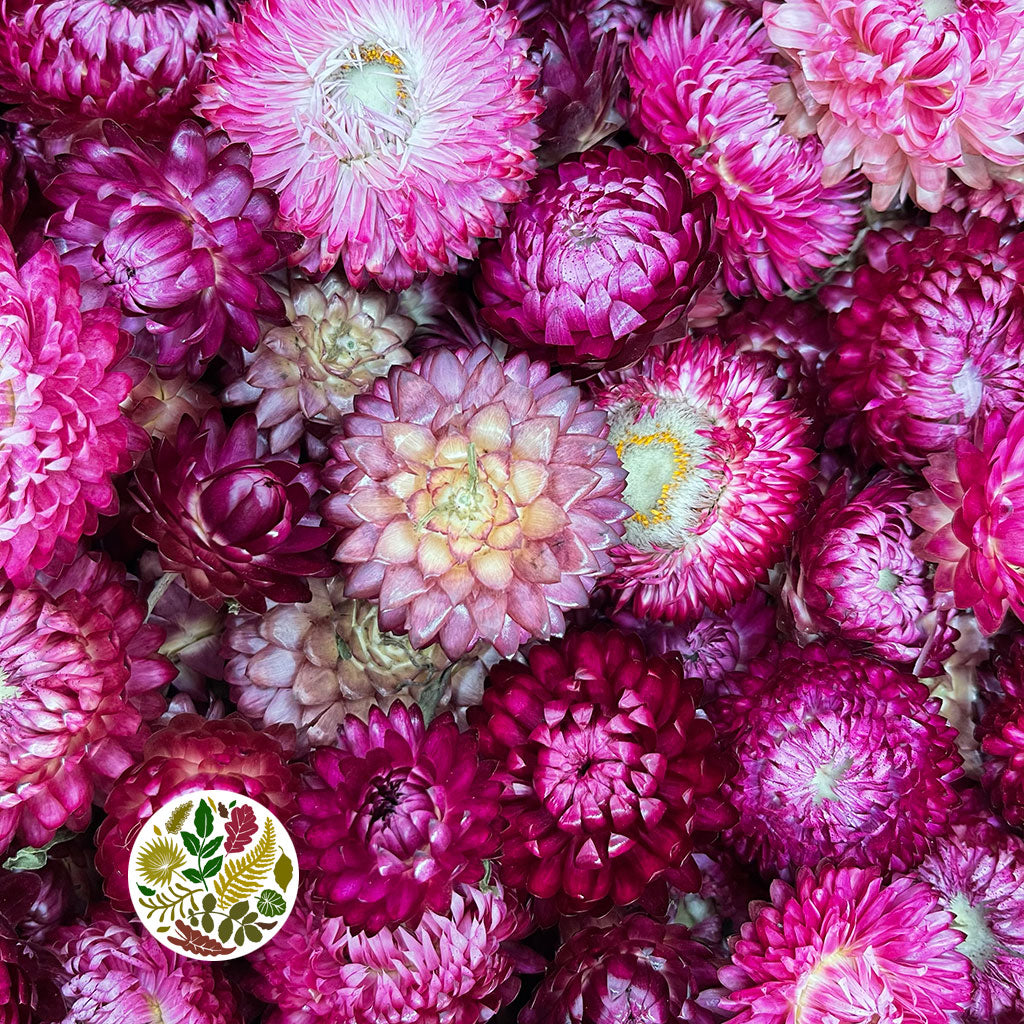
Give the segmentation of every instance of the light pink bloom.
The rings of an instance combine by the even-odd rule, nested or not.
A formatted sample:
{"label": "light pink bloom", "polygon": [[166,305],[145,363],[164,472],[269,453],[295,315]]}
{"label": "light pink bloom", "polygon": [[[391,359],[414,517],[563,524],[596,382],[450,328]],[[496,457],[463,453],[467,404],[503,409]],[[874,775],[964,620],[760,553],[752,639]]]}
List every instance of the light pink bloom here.
{"label": "light pink bloom", "polygon": [[473,258],[479,238],[495,236],[505,222],[504,205],[521,199],[537,166],[532,151],[540,130],[532,121],[542,108],[531,88],[538,71],[528,58],[526,41],[517,37],[518,20],[501,5],[486,7],[467,0],[252,0],[221,40],[214,58],[213,78],[201,91],[200,112],[234,139],[252,146],[256,181],[280,192],[282,219],[308,239],[303,266],[326,272],[341,258],[347,278],[358,287],[376,278],[386,288],[404,287],[420,272],[444,273],[455,269],[458,257]]}

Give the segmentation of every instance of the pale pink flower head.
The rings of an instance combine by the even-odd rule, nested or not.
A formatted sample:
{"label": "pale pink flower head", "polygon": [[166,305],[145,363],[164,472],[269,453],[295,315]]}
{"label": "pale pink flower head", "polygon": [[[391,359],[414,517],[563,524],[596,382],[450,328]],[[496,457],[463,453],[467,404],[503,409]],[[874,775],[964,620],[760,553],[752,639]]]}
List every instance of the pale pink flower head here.
{"label": "pale pink flower head", "polygon": [[624,150],[600,147],[541,173],[533,191],[512,213],[510,227],[499,242],[484,248],[476,284],[485,322],[510,344],[559,363],[593,370],[626,366],[636,362],[653,343],[675,340],[698,293],[711,282],[720,264],[714,248],[714,202],[706,195],[695,199],[684,175],[670,158],[631,147]]}
{"label": "pale pink flower head", "polygon": [[77,139],[45,194],[59,208],[46,225],[49,234],[61,240],[68,261],[78,269],[92,305],[110,301],[121,306],[125,327],[135,335],[139,353],[153,362],[163,376],[173,376],[184,369],[197,378],[206,362],[229,346],[254,347],[261,336],[257,317],[284,320],[284,303],[262,275],[276,266],[297,244],[297,238],[273,230],[278,201],[271,191],[254,187],[249,149],[188,119],[177,126],[169,142],[158,146],[136,141],[121,126],[105,121],[99,137]]}
{"label": "pale pink flower head", "polygon": [[158,692],[172,674],[169,664],[156,654],[163,631],[143,623],[145,609],[120,569],[103,556],[82,554],[55,577],[44,576],[18,589],[8,582],[0,592],[0,852],[16,837],[28,845],[40,846],[52,839],[61,826],[82,831],[91,819],[93,798],[105,794],[115,778],[130,767],[149,731],[146,722],[159,716],[166,703]]}
{"label": "pale pink flower head", "polygon": [[449,905],[441,912],[426,912],[416,926],[398,925],[372,935],[349,928],[341,917],[329,916],[306,896],[301,896],[292,914],[271,941],[248,958],[257,975],[254,994],[274,1006],[268,1024],[403,1024],[411,1020],[432,1024],[482,1024],[514,998],[519,988],[515,961],[504,944],[522,930],[522,913],[496,882],[483,887],[458,886],[452,891]]}
{"label": "pale pink flower head", "polygon": [[820,272],[851,247],[861,219],[859,196],[864,189],[855,177],[822,186],[822,147],[816,139],[798,140],[784,133],[768,93],[785,78],[785,71],[772,63],[775,53],[764,31],[744,11],[724,10],[695,26],[693,13],[679,9],[658,15],[648,38],[636,38],[630,48],[625,68],[633,94],[633,129],[646,148],[670,153],[683,169],[695,194],[712,193],[717,201],[717,221],[726,287],[738,297],[756,290],[767,296],[807,288],[820,278]]}
{"label": "pale pink flower head", "polygon": [[168,130],[191,106],[197,88],[208,72],[205,58],[230,15],[231,0],[5,0],[0,6],[0,100],[16,106],[7,116],[11,120],[45,126],[53,123],[53,133],[66,134],[97,119],[110,118],[149,138]]}
{"label": "pale pink flower head", "polygon": [[885,470],[857,488],[847,472],[834,479],[809,523],[796,535],[781,600],[801,641],[835,637],[846,641],[853,646],[929,677],[941,673],[941,663],[951,654],[957,634],[944,600],[936,597],[929,565],[911,549],[918,530],[910,519],[910,497],[917,488],[913,480]]}
{"label": "pale pink flower head", "polygon": [[625,372],[606,375],[596,403],[608,413],[609,439],[628,474],[624,499],[635,511],[625,525],[625,542],[613,550],[615,566],[609,581],[623,606],[630,601],[635,615],[684,622],[703,613],[705,606],[718,613],[746,597],[778,559],[801,517],[812,474],[809,424],[795,399],[780,397],[774,372],[756,356],[726,348],[712,335],[652,351],[638,364]]}
{"label": "pale pink flower head", "polygon": [[728,844],[767,874],[790,876],[796,867],[816,864],[822,857],[901,870],[922,860],[931,837],[944,832],[957,801],[954,785],[963,772],[955,732],[922,682],[882,661],[853,654],[840,643],[797,648],[791,644],[730,676],[725,685],[737,696],[721,698],[712,713],[739,765],[738,773],[725,785],[724,794],[737,810],[740,819],[727,835]]}
{"label": "pale pink flower head", "polygon": [[26,582],[53,559],[69,561],[80,538],[96,531],[100,514],[115,513],[119,502],[111,478],[128,469],[147,444],[146,435],[118,408],[132,387],[128,374],[113,369],[125,353],[129,338],[118,331],[115,309],[82,311],[77,272],[61,264],[50,244],[46,244],[19,268],[8,236],[0,231],[0,405],[4,409],[0,429],[0,571],[17,582]]}
{"label": "pale pink flower head", "polygon": [[825,865],[815,871],[801,868],[794,887],[777,880],[771,884],[771,903],[756,905],[753,920],[742,926],[740,935],[732,940],[732,963],[719,971],[720,980],[731,992],[721,1002],[722,1009],[733,1014],[729,1024],[837,1024],[841,1022],[877,1022],[881,1024],[948,1024],[971,999],[970,962],[957,948],[963,935],[952,927],[952,915],[939,907],[935,892],[925,883],[902,875],[885,884],[878,870]]}
{"label": "pale pink flower head", "polygon": [[922,467],[930,457],[947,451],[973,424],[995,412],[1013,413],[1024,407],[1024,237],[988,219],[942,212],[926,227],[887,228],[870,233],[863,241],[867,262],[819,293],[834,314],[831,323],[833,349],[821,370],[827,409],[834,420],[825,437],[828,447],[849,443],[864,464],[880,462],[895,469]]}
{"label": "pale pink flower head", "polygon": [[68,1010],[60,1024],[202,1024],[232,1024],[241,1019],[233,991],[217,966],[172,953],[136,922],[107,906],[96,905],[86,919],[58,930],[50,943],[63,964],[57,975]]}
{"label": "pale pink flower head", "polygon": [[222,38],[214,58],[212,79],[201,91],[200,112],[234,139],[252,146],[256,180],[280,193],[282,220],[308,238],[302,265],[325,272],[341,259],[348,280],[360,287],[375,279],[386,288],[406,287],[418,272],[452,272],[459,257],[473,258],[479,238],[494,237],[505,222],[505,205],[521,199],[537,166],[532,151],[540,131],[533,120],[542,107],[530,88],[538,73],[528,56],[528,43],[517,36],[518,20],[502,5],[484,7],[471,0],[253,0]]}
{"label": "pale pink flower head", "polygon": [[925,531],[915,542],[917,552],[927,561],[937,563],[934,585],[937,591],[950,592],[957,607],[973,609],[982,630],[989,635],[999,628],[1008,610],[1024,618],[1024,458],[1024,409],[1007,422],[995,414],[975,431],[975,440],[960,439],[953,451],[935,457],[923,472],[930,488],[911,497],[913,520]]}
{"label": "pale pink flower head", "polygon": [[324,481],[333,493],[323,504],[325,518],[346,531],[334,557],[347,568],[347,596],[380,601],[380,626],[388,632],[408,633],[416,648],[438,639],[449,658],[461,657],[482,638],[509,657],[530,637],[545,638],[564,632],[564,611],[586,605],[598,577],[612,568],[608,549],[619,540],[629,509],[620,499],[625,476],[607,439],[607,420],[563,374],[551,374],[547,366],[521,354],[502,362],[482,344],[472,349],[433,349],[408,367],[396,367],[368,393],[357,397],[333,442]]}
{"label": "pale pink flower head", "polygon": [[933,850],[915,872],[939,893],[940,903],[954,915],[954,927],[964,935],[959,950],[971,960],[974,993],[964,1020],[970,1024],[985,1024],[1024,1017],[1024,841],[1005,831],[986,830],[980,834],[962,827],[937,841]]}
{"label": "pale pink flower head", "polygon": [[764,18],[770,40],[794,63],[792,94],[782,101],[795,106],[802,130],[815,130],[825,146],[823,158],[826,184],[834,184],[858,167],[873,184],[872,202],[880,210],[909,195],[918,205],[933,211],[940,209],[950,170],[972,187],[988,187],[990,165],[1014,167],[1024,163],[1024,29],[1024,7],[1019,0],[924,0],[788,0],[764,5]]}

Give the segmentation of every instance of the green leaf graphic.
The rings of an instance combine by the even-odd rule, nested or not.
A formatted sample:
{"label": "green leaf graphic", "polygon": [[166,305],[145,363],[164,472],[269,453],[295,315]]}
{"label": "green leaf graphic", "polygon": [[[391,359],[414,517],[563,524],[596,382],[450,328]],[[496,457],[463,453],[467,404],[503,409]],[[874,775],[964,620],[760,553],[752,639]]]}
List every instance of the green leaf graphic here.
{"label": "green leaf graphic", "polygon": [[242,900],[232,906],[228,912],[230,918],[237,920],[239,920],[245,916],[249,910],[249,905],[248,900]]}
{"label": "green leaf graphic", "polygon": [[257,901],[257,906],[259,913],[268,917],[279,916],[285,913],[287,904],[285,900],[277,891],[270,889],[265,889],[260,895]]}
{"label": "green leaf graphic", "polygon": [[225,917],[221,923],[218,930],[218,937],[221,942],[227,942],[231,936],[234,923],[230,917]]}
{"label": "green leaf graphic", "polygon": [[223,856],[217,856],[210,860],[202,869],[202,876],[205,878],[212,878],[219,872],[223,862]]}
{"label": "green leaf graphic", "polygon": [[213,828],[213,813],[206,801],[201,801],[196,809],[194,817],[194,827],[199,837],[205,838],[211,835]]}
{"label": "green leaf graphic", "polygon": [[213,919],[211,915],[207,913],[202,916],[201,921],[201,926],[204,931],[208,933],[212,933],[214,925]]}
{"label": "green leaf graphic", "polygon": [[254,942],[259,942],[262,938],[261,932],[256,928],[251,925],[246,925],[243,930],[245,937]]}
{"label": "green leaf graphic", "polygon": [[144,895],[148,896],[152,896],[156,895],[156,890],[151,889],[141,884],[138,884],[137,887],[140,892]]}
{"label": "green leaf graphic", "polygon": [[207,912],[214,910],[216,906],[216,897],[211,893],[207,893],[204,897],[202,903],[203,910]]}
{"label": "green leaf graphic", "polygon": [[181,838],[188,852],[194,856],[198,856],[201,846],[199,839],[191,833],[187,832],[181,832]]}
{"label": "green leaf graphic", "polygon": [[201,849],[199,856],[203,858],[212,856],[220,847],[223,841],[223,836],[219,836],[207,842]]}
{"label": "green leaf graphic", "polygon": [[293,876],[293,866],[288,856],[282,853],[274,867],[274,879],[282,892],[286,891]]}
{"label": "green leaf graphic", "polygon": [[196,883],[202,883],[204,877],[195,869],[189,868],[183,870],[182,873],[189,881]]}

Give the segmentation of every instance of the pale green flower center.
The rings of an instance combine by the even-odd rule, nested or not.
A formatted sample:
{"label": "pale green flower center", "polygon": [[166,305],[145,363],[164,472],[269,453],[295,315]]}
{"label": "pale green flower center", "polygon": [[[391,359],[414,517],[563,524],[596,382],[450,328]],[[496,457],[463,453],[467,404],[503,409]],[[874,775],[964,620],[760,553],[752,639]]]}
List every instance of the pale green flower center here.
{"label": "pale green flower center", "polygon": [[818,766],[815,771],[812,781],[813,790],[812,797],[812,803],[818,807],[823,801],[841,799],[835,788],[836,784],[841,781],[853,763],[853,758],[849,757],[838,763],[831,763]]}
{"label": "pale green flower center", "polygon": [[22,690],[18,687],[7,683],[7,674],[0,668],[0,702],[18,697]]}
{"label": "pale green flower center", "polygon": [[953,926],[964,934],[965,938],[958,949],[977,967],[981,968],[988,962],[996,946],[996,940],[987,923],[984,911],[981,907],[970,904],[965,894],[958,893],[948,902],[948,909],[954,916]]}
{"label": "pale green flower center", "polygon": [[880,590],[887,592],[893,592],[902,584],[903,580],[901,576],[889,569],[884,568],[879,571],[877,585]]}

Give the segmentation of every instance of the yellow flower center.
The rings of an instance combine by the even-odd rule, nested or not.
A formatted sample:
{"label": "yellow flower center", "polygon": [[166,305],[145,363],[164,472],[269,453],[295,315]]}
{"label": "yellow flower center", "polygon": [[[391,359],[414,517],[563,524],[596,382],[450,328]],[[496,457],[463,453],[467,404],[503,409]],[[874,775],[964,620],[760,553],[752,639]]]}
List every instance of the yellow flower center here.
{"label": "yellow flower center", "polygon": [[668,430],[663,429],[647,434],[629,433],[615,444],[616,452],[628,474],[624,500],[635,510],[631,518],[644,527],[671,521],[669,502],[672,495],[686,477],[690,454],[680,440]]}
{"label": "yellow flower center", "polygon": [[354,100],[377,113],[390,116],[400,111],[410,96],[406,65],[394,51],[379,43],[348,46],[336,56],[331,69],[330,84],[327,91],[332,99]]}

